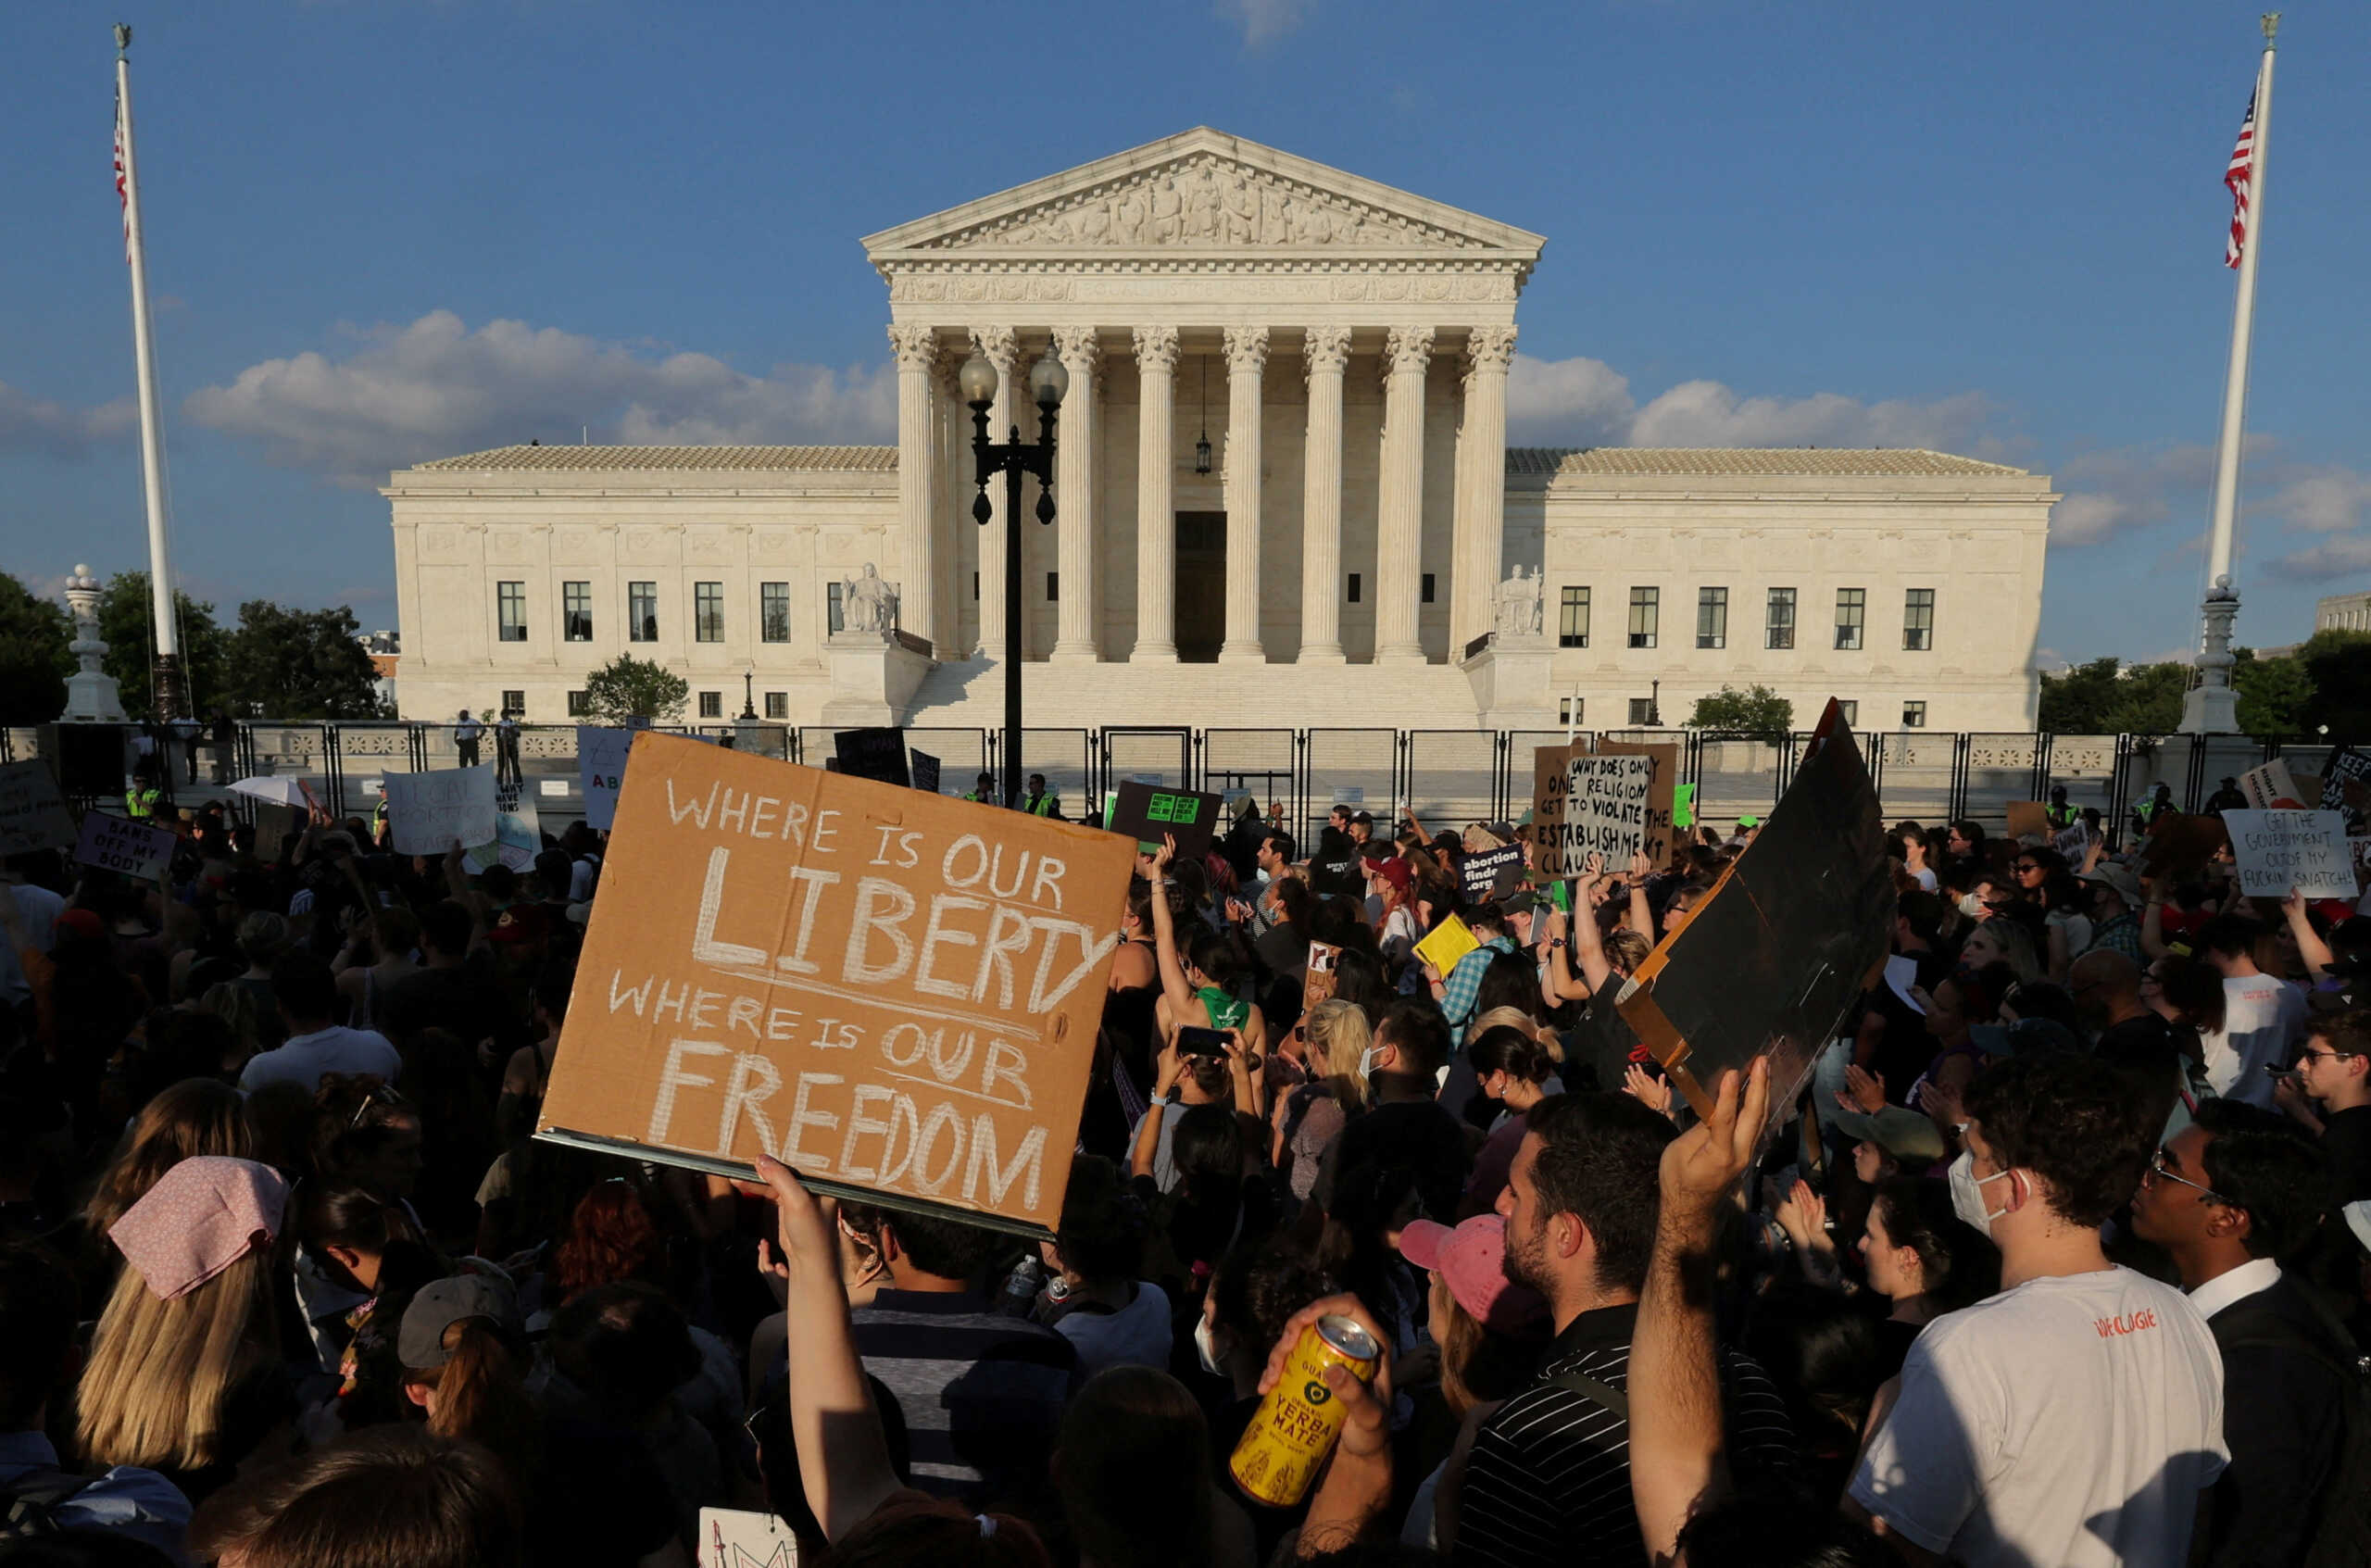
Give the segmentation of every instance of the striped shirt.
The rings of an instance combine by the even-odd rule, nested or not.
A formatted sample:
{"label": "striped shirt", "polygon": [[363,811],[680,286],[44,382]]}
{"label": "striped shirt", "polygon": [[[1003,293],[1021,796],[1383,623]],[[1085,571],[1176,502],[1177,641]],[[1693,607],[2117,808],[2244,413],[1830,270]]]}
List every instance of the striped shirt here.
{"label": "striped shirt", "polygon": [[[1505,1402],[1482,1426],[1472,1449],[1461,1497],[1453,1560],[1459,1565],[1637,1564],[1646,1557],[1629,1486],[1627,1419],[1549,1379],[1574,1372],[1626,1392],[1628,1354],[1638,1308],[1633,1303],[1582,1313],[1557,1336],[1535,1383]],[[1750,1357],[1724,1347],[1720,1366],[1730,1459],[1740,1483],[1791,1471],[1793,1435],[1784,1406],[1769,1378]]]}
{"label": "striped shirt", "polygon": [[1043,1485],[1065,1404],[1079,1384],[1076,1351],[1068,1338],[1032,1321],[998,1313],[985,1295],[883,1290],[851,1315],[854,1341],[865,1369],[895,1398],[908,1431],[913,1486],[927,1492],[972,1503],[1020,1495]]}

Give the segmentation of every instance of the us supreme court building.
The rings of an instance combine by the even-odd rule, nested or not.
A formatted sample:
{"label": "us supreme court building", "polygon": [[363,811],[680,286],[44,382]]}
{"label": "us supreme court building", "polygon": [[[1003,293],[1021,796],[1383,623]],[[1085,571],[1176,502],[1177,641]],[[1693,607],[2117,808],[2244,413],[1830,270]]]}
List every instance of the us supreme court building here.
{"label": "us supreme court building", "polygon": [[[565,722],[581,709],[585,674],[623,653],[659,661],[690,681],[694,721],[740,714],[800,724],[996,725],[1000,720],[1006,529],[1022,531],[1025,688],[1032,726],[1377,724],[1437,729],[1679,723],[1699,694],[1760,682],[1793,699],[1801,726],[1834,694],[1864,729],[2029,730],[2035,718],[2034,648],[2052,490],[2046,475],[1927,450],[1509,448],[1508,386],[1521,292],[1542,258],[1542,236],[1209,129],[1197,129],[869,236],[862,244],[885,285],[898,400],[895,446],[512,446],[426,461],[390,477],[408,719],[514,706],[529,722]],[[1036,433],[1026,373],[1048,354],[1066,368],[1051,526],[1036,522],[1034,483],[1011,518],[998,480],[987,524],[974,522],[971,419],[954,375],[976,347],[999,371],[992,429]]]}

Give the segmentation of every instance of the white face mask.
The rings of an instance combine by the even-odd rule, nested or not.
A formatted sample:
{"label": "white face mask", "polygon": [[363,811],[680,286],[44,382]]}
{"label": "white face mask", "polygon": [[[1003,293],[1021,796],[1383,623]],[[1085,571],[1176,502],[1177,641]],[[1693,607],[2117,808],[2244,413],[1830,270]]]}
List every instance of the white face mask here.
{"label": "white face mask", "polygon": [[1991,1182],[2006,1178],[2013,1173],[2001,1172],[1993,1176],[1979,1179],[1973,1176],[1973,1153],[1963,1150],[1951,1163],[1948,1171],[1948,1183],[1955,1214],[1965,1223],[1989,1237],[1991,1223],[2010,1212],[2006,1207],[1997,1212],[1988,1209],[1981,1188]]}
{"label": "white face mask", "polygon": [[1982,901],[1974,892],[1962,895],[1958,901],[1958,907],[1963,915],[1972,919],[1982,919],[1983,906]]}
{"label": "white face mask", "polygon": [[1372,1046],[1362,1053],[1360,1063],[1359,1075],[1361,1080],[1371,1084],[1379,1058],[1387,1047],[1383,1046]]}
{"label": "white face mask", "polygon": [[1212,1323],[1206,1317],[1197,1321],[1194,1335],[1198,1361],[1204,1371],[1214,1375],[1225,1375],[1223,1364],[1225,1356],[1231,1353],[1231,1347],[1223,1347]]}

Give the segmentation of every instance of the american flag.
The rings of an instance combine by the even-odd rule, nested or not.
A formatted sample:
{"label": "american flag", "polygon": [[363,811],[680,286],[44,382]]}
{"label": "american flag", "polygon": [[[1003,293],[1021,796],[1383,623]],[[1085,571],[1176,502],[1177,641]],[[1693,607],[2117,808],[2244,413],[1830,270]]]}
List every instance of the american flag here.
{"label": "american flag", "polygon": [[2226,266],[2234,270],[2239,267],[2247,241],[2250,212],[2250,194],[2254,161],[2253,152],[2256,107],[2255,95],[2252,94],[2227,171],[2225,182],[2233,195],[2234,208],[2227,241]]}
{"label": "american flag", "polygon": [[131,225],[126,168],[126,127],[122,97],[119,92],[116,103],[113,158],[115,184],[122,210],[127,264],[131,258]]}

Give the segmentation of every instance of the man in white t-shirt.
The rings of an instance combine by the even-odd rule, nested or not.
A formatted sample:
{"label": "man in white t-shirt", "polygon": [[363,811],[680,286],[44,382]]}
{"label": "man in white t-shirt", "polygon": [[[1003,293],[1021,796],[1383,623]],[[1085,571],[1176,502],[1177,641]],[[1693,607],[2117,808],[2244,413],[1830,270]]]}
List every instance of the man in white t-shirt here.
{"label": "man in white t-shirt", "polygon": [[2101,1568],[2184,1562],[2202,1492],[2225,1467],[2221,1361],[2203,1319],[2180,1291],[2107,1262],[2098,1228],[2138,1187],[2159,1131],[2114,1069],[2086,1057],[2016,1056],[1991,1068],[1965,1092],[1965,1148],[1950,1172],[1955,1210],[1991,1237],[2001,1252],[2003,1293],[1930,1323],[1911,1349],[1895,1405],[1864,1450],[1847,1495],[1846,1512],[1870,1520],[1910,1563],[1949,1561],[1974,1568]]}
{"label": "man in white t-shirt", "polygon": [[402,1058],[389,1041],[377,1032],[346,1028],[331,1022],[338,998],[333,977],[324,961],[302,950],[282,955],[272,967],[271,985],[289,1034],[284,1045],[248,1060],[238,1085],[250,1093],[276,1083],[300,1083],[308,1093],[317,1092],[323,1074],[375,1075],[392,1085],[401,1076]]}
{"label": "man in white t-shirt", "polygon": [[18,1006],[31,1000],[31,987],[17,956],[18,943],[45,954],[53,948],[56,922],[65,909],[65,899],[59,895],[23,880],[20,871],[14,866],[0,875],[0,897],[10,898],[14,907],[17,939],[0,941],[0,1004]]}
{"label": "man in white t-shirt", "polygon": [[2202,956],[2224,976],[2226,1002],[2223,1029],[2202,1035],[2207,1083],[2218,1096],[2274,1110],[2274,1081],[2264,1070],[2268,1066],[2286,1068],[2297,1058],[2308,1010],[2302,990],[2284,979],[2264,973],[2251,957],[2262,927],[2235,916],[2220,915],[2204,923],[2194,943]]}

